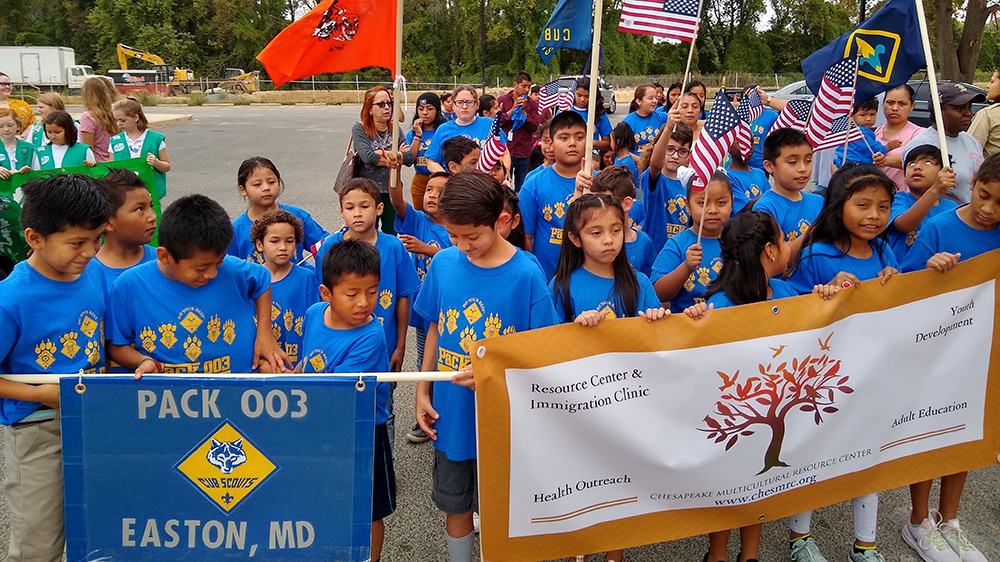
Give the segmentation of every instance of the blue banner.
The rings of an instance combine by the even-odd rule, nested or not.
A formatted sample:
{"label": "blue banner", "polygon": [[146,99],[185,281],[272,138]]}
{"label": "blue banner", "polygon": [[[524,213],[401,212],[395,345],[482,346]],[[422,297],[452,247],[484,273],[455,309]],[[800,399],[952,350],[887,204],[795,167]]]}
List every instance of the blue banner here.
{"label": "blue banner", "polygon": [[551,16],[542,31],[536,49],[543,63],[548,64],[558,49],[567,48],[590,51],[592,46],[593,38],[592,30],[593,16],[593,2],[589,0],[559,0]]}
{"label": "blue banner", "polygon": [[859,57],[858,79],[855,91],[855,102],[861,102],[907,82],[915,72],[926,66],[918,24],[915,0],[889,0],[885,5],[860,25],[804,59],[801,64],[808,86],[814,94],[818,91],[824,73],[833,63],[842,59]]}
{"label": "blue banner", "polygon": [[371,527],[375,378],[364,377],[365,390],[355,389],[359,379],[323,377],[236,379],[185,378],[156,376],[137,381],[123,377],[87,377],[83,393],[75,390],[76,380],[63,379],[60,387],[63,442],[67,561],[102,560],[229,560],[362,561],[369,557]]}

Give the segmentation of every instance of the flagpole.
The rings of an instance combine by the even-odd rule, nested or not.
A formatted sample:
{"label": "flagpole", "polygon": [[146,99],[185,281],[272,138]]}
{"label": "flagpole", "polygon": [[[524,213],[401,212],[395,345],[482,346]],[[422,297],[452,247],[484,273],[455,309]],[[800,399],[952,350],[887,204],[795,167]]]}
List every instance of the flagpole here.
{"label": "flagpole", "polygon": [[[848,123],[845,132],[844,153],[839,168],[842,168],[846,163],[847,154],[850,137],[849,132],[854,119],[850,116],[848,116]],[[859,69],[860,59],[859,53],[856,57],[856,62],[853,85],[851,92],[851,106],[853,109],[854,103],[854,98]]]}
{"label": "flagpole", "polygon": [[[403,0],[396,0],[395,55],[395,61],[393,79],[399,80],[401,73],[402,45],[403,13]],[[394,100],[392,116],[389,123],[392,129],[390,153],[398,155],[398,145],[400,126],[400,122],[403,118],[402,109],[402,100],[397,99],[403,88],[399,88],[394,93]],[[397,174],[395,170],[391,170],[389,181],[390,190],[397,187]],[[400,160],[397,165],[402,166],[402,161]]]}
{"label": "flagpole", "polygon": [[593,22],[593,35],[589,83],[589,92],[587,126],[587,133],[584,160],[584,172],[588,175],[592,174],[592,169],[596,110],[596,103],[598,95],[598,80],[602,22],[603,18],[603,0],[595,0],[593,7],[594,11]]}
{"label": "flagpole", "polygon": [[950,165],[950,159],[947,147],[945,130],[943,126],[942,113],[936,79],[936,74],[931,49],[924,7],[921,0],[915,0],[918,22],[927,69],[927,78],[930,88],[930,97],[934,112],[935,124],[937,130],[943,165]]}
{"label": "flagpole", "polygon": [[[679,100],[683,97],[689,79],[690,69],[693,59],[693,55],[695,51],[695,44],[699,34],[703,4],[704,0],[699,0],[697,15],[698,24],[695,30],[694,35],[690,43],[688,55],[684,75],[682,76],[681,97]],[[673,127],[676,128],[676,123]]]}

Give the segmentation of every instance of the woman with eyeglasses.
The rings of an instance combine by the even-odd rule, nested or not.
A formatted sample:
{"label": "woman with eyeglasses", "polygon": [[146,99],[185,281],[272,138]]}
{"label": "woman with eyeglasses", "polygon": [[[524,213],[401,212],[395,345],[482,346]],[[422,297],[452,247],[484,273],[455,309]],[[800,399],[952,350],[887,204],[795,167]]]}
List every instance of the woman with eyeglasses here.
{"label": "woman with eyeglasses", "polygon": [[[455,120],[446,122],[437,129],[430,145],[426,152],[428,171],[432,174],[436,172],[447,172],[444,162],[441,146],[445,141],[454,137],[463,136],[475,141],[481,149],[489,138],[493,122],[492,118],[476,116],[480,100],[474,87],[467,85],[460,85],[453,92],[453,102],[456,114]],[[502,160],[506,169],[510,169],[510,153],[505,150]],[[506,135],[502,130],[501,135],[506,143]]]}
{"label": "woman with eyeglasses", "polygon": [[418,97],[416,110],[412,122],[412,129],[406,133],[406,140],[415,159],[414,174],[410,190],[414,209],[423,211],[423,198],[427,183],[430,177],[427,167],[426,151],[433,139],[436,129],[446,121],[442,111],[440,98],[435,93],[425,92]]}
{"label": "woman with eyeglasses", "polygon": [[13,83],[11,79],[7,74],[0,72],[0,108],[10,109],[15,114],[18,127],[17,135],[19,135],[31,125],[35,120],[34,112],[29,104],[21,100],[11,98],[13,91]]}
{"label": "woman with eyeglasses", "polygon": [[[386,87],[376,86],[366,92],[359,122],[354,125],[352,131],[353,144],[362,164],[358,170],[358,177],[364,177],[372,180],[379,186],[383,208],[380,218],[382,232],[395,236],[394,223],[396,214],[389,198],[388,190],[390,171],[402,165],[411,166],[416,158],[410,151],[398,152],[392,148],[392,131],[393,101],[391,93]],[[402,134],[398,141],[400,145],[405,142]]]}

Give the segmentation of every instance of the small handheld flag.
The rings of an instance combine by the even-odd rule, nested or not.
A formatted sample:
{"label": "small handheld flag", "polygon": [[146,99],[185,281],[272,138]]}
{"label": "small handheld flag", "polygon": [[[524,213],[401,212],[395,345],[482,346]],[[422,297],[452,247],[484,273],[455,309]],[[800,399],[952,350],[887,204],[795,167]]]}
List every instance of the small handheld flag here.
{"label": "small handheld flag", "polygon": [[763,113],[763,106],[758,92],[754,89],[744,98],[740,102],[736,110],[742,122],[737,132],[737,140],[739,141],[740,151],[744,158],[748,158],[753,154],[754,150],[752,132],[750,126]]}
{"label": "small handheld flag", "polygon": [[806,136],[815,149],[817,145],[825,141],[829,134],[834,121],[840,117],[850,115],[853,102],[853,88],[855,80],[855,72],[857,61],[853,59],[843,59],[830,67],[824,74],[822,83],[812,106],[812,110],[805,129]]}
{"label": "small handheld flag", "polygon": [[648,35],[689,42],[693,41],[697,36],[699,24],[699,0],[624,0],[619,25],[619,31]]}
{"label": "small handheld flag", "polygon": [[834,121],[826,137],[814,146],[814,151],[819,151],[838,147],[850,142],[860,141],[864,139],[863,133],[858,126],[854,125],[849,114],[838,118]]}
{"label": "small handheld flag", "polygon": [[722,163],[732,144],[742,121],[736,110],[724,92],[720,90],[717,95],[710,114],[706,121],[690,155],[690,163],[697,176],[694,181],[700,179],[706,186],[717,167]]}
{"label": "small handheld flag", "polygon": [[802,131],[805,127],[807,118],[813,102],[806,100],[791,100],[786,105],[767,134],[772,134],[775,130],[782,128],[790,128]]}
{"label": "small handheld flag", "polygon": [[555,80],[540,87],[538,105],[539,113],[549,109],[556,108],[560,111],[566,111],[572,108],[574,92],[560,92],[558,80]]}
{"label": "small handheld flag", "polygon": [[506,149],[506,140],[502,133],[501,124],[501,120],[502,114],[498,112],[491,127],[489,137],[486,141],[479,158],[477,162],[477,169],[482,172],[489,173],[501,158]]}

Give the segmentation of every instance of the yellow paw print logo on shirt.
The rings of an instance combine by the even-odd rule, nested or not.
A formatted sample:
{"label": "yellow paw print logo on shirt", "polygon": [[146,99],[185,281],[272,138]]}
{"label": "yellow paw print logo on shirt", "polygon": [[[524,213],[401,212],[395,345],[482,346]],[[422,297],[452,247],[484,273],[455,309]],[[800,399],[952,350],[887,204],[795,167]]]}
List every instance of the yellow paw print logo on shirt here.
{"label": "yellow paw print logo on shirt", "polygon": [[63,335],[60,339],[62,346],[61,353],[68,358],[72,359],[79,352],[80,348],[77,342],[78,332],[70,332]]}
{"label": "yellow paw print logo on shirt", "polygon": [[295,318],[294,312],[289,309],[284,312],[283,317],[285,329],[287,331],[293,330]]}
{"label": "yellow paw print logo on shirt", "polygon": [[380,292],[379,305],[384,309],[388,309],[392,303],[392,292],[387,289],[385,289]]}
{"label": "yellow paw print logo on shirt", "polygon": [[561,202],[554,203],[554,215],[561,219],[565,216],[565,203]]}
{"label": "yellow paw print logo on shirt", "polygon": [[552,219],[552,207],[548,205],[547,205],[543,207],[543,216],[546,221],[551,221]]}
{"label": "yellow paw print logo on shirt", "polygon": [[160,340],[169,350],[178,341],[175,334],[177,326],[173,324],[161,324],[158,329],[161,335]]}
{"label": "yellow paw print logo on shirt", "polygon": [[155,342],[156,340],[156,336],[152,329],[148,326],[146,326],[140,331],[139,337],[142,348],[147,352],[152,353],[156,348]]}
{"label": "yellow paw print logo on shirt", "polygon": [[37,356],[35,362],[44,369],[48,369],[55,361],[55,357],[56,347],[50,340],[46,339],[38,344],[34,349]]}
{"label": "yellow paw print logo on shirt", "polygon": [[701,285],[706,286],[711,282],[710,274],[710,270],[705,267],[700,267],[697,271],[698,281]]}
{"label": "yellow paw print logo on shirt", "polygon": [[689,292],[694,290],[695,284],[695,275],[693,272],[685,281],[683,286],[685,290]]}
{"label": "yellow paw print logo on shirt", "polygon": [[497,314],[490,314],[486,320],[483,332],[484,338],[489,338],[494,337],[500,334],[502,323]]}
{"label": "yellow paw print logo on shirt", "polygon": [[473,328],[470,326],[463,329],[460,335],[461,336],[460,343],[461,348],[467,353],[468,353],[472,343],[477,340],[477,336]]}
{"label": "yellow paw print logo on shirt", "polygon": [[100,359],[101,354],[100,351],[100,346],[97,341],[89,341],[86,346],[85,351],[88,361],[91,366],[95,366]]}
{"label": "yellow paw print logo on shirt", "polygon": [[235,339],[236,335],[235,330],[235,323],[230,319],[223,324],[223,339],[227,344],[231,345]]}
{"label": "yellow paw print logo on shirt", "polygon": [[276,324],[272,324],[272,334],[275,340],[280,340],[282,332],[281,326]]}
{"label": "yellow paw print logo on shirt", "polygon": [[511,325],[504,328],[502,334],[505,335],[511,334],[516,332],[516,331],[515,327]]}
{"label": "yellow paw print logo on shirt", "polygon": [[438,330],[439,335],[443,335],[445,324],[445,316],[444,311],[439,311],[439,316],[437,324]]}
{"label": "yellow paw print logo on shirt", "polygon": [[302,324],[303,318],[298,316],[295,320],[294,325],[294,330],[297,335],[302,336]]}
{"label": "yellow paw print logo on shirt", "polygon": [[459,316],[458,310],[450,309],[447,312],[447,317],[446,326],[450,335],[457,329],[457,320]]}
{"label": "yellow paw print logo on shirt", "polygon": [[196,361],[201,354],[201,342],[197,336],[192,335],[187,337],[183,345],[185,352],[185,356],[191,361]]}
{"label": "yellow paw print logo on shirt", "polygon": [[207,328],[207,336],[209,340],[213,343],[217,341],[219,337],[220,333],[220,327],[221,323],[220,319],[217,315],[213,315],[210,319]]}

